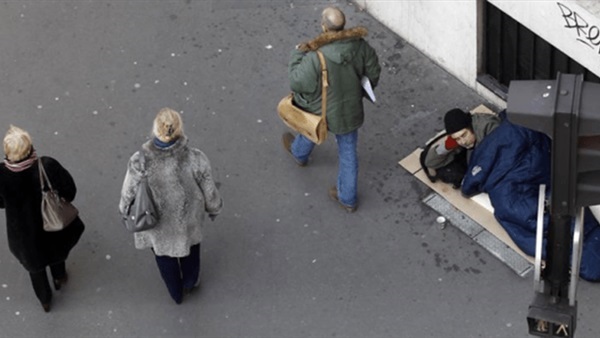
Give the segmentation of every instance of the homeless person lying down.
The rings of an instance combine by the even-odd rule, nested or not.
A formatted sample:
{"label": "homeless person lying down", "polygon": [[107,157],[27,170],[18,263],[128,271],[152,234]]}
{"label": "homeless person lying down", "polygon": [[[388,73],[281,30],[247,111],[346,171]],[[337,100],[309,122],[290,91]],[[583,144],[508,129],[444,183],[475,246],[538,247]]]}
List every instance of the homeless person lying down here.
{"label": "homeless person lying down", "polygon": [[[483,192],[488,194],[494,210],[494,216],[518,247],[527,255],[534,256],[539,184],[546,184],[546,198],[550,197],[551,167],[551,140],[545,134],[513,124],[507,119],[504,111],[499,114],[481,113],[468,114],[457,108],[447,112],[443,119],[448,137],[432,146],[424,158],[424,165],[433,169],[439,169],[449,164],[463,152],[467,155],[467,170],[460,188],[463,195],[470,197]],[[585,208],[584,240],[580,272],[582,278],[591,281],[600,281],[600,225],[588,208]],[[546,237],[549,217],[547,213],[543,218]]]}

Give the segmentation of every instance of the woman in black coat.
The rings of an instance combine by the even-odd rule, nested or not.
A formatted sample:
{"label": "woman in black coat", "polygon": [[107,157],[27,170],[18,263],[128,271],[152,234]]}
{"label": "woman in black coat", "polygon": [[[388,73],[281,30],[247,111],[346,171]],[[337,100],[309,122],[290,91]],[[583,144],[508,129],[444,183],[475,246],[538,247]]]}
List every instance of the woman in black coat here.
{"label": "woman in black coat", "polygon": [[[35,293],[45,311],[49,312],[52,295],[45,267],[49,267],[53,280],[54,287],[57,291],[67,280],[65,261],[70,251],[78,241],[84,230],[84,225],[78,217],[65,229],[55,232],[47,232],[43,230],[43,223],[41,211],[41,190],[38,165],[38,158],[32,145],[30,136],[27,132],[17,127],[11,126],[4,139],[4,150],[6,155],[4,165],[0,165],[0,208],[5,208],[6,216],[7,234],[9,249],[29,273]],[[59,162],[49,157],[42,157],[41,162],[54,189],[58,191],[60,196],[70,202],[74,199],[76,192],[76,186],[69,172],[61,166]]]}

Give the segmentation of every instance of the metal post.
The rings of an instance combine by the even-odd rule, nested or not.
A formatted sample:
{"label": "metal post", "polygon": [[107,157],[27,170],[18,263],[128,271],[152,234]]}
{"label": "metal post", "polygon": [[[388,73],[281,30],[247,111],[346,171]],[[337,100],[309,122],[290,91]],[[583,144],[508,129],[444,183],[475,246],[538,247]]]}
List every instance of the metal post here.
{"label": "metal post", "polygon": [[[552,140],[552,153],[550,215],[546,248],[546,268],[541,274],[542,280],[533,284],[537,287],[535,298],[529,309],[528,324],[530,334],[541,336],[573,337],[576,325],[577,305],[575,298],[576,286],[572,278],[578,278],[578,269],[576,265],[576,275],[570,276],[572,235],[571,230],[571,223],[576,214],[577,171],[577,156],[580,101],[582,92],[583,77],[569,74],[563,75],[559,73],[555,86],[547,86],[548,91],[542,97],[554,98],[554,103],[551,108],[552,124],[551,136]],[[580,250],[580,238],[576,237],[576,249]],[[580,223],[582,218],[578,217]]]}
{"label": "metal post", "polygon": [[576,306],[576,296],[578,280],[579,276],[582,252],[584,236],[583,234],[584,216],[584,209],[582,206],[578,211],[575,220],[575,225],[573,233],[573,251],[571,261],[571,277],[569,289],[569,306]]}
{"label": "metal post", "polygon": [[538,201],[537,223],[536,230],[536,242],[535,253],[534,276],[534,289],[536,292],[543,293],[544,291],[544,284],[541,278],[541,273],[543,237],[544,229],[545,196],[546,186],[544,183],[539,186]]}
{"label": "metal post", "polygon": [[552,151],[552,176],[551,217],[549,228],[547,254],[547,280],[551,297],[557,299],[566,297],[569,284],[569,267],[571,251],[571,238],[570,226],[572,219],[575,215],[575,205],[577,170],[576,166],[577,162],[578,115],[582,81],[580,76],[558,74],[555,96]]}

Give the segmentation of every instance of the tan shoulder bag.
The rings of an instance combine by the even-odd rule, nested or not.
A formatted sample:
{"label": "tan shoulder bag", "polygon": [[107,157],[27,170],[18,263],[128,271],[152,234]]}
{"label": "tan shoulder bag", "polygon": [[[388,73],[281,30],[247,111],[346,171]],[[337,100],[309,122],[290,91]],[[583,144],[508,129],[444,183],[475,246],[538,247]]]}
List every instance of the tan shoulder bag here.
{"label": "tan shoulder bag", "polygon": [[327,137],[327,126],[326,113],[327,101],[328,75],[325,58],[320,50],[317,50],[321,66],[322,82],[322,113],[320,116],[304,110],[293,103],[293,93],[287,94],[279,103],[277,109],[279,116],[287,126],[308,138],[314,143],[319,144],[323,143]]}

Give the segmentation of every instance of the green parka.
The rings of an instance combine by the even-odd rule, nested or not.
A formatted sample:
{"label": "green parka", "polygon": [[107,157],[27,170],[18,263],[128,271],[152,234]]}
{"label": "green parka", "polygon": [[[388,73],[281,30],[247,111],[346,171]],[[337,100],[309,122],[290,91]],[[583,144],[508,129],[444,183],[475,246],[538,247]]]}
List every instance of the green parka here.
{"label": "green parka", "polygon": [[300,45],[292,52],[289,64],[289,76],[291,89],[294,93],[294,100],[297,105],[306,110],[320,115],[322,90],[321,85],[321,65],[316,50],[320,49],[325,57],[328,71],[329,85],[327,95],[327,117],[328,129],[335,134],[345,134],[356,130],[364,123],[364,113],[362,99],[364,95],[360,80],[364,75],[369,79],[373,88],[377,85],[381,70],[375,50],[362,38],[367,35],[367,31],[363,26],[335,32],[327,32],[323,33],[313,40]]}

